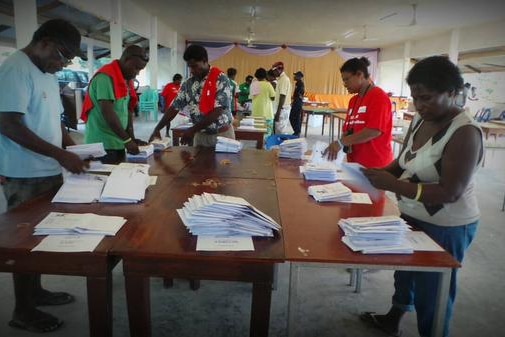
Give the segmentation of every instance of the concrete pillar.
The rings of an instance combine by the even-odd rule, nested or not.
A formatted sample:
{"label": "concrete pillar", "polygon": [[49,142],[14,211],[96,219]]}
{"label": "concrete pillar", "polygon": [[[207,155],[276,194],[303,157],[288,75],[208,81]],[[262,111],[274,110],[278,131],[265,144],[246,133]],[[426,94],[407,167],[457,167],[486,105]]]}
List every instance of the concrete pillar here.
{"label": "concrete pillar", "polygon": [[460,31],[459,29],[453,29],[451,32],[450,42],[449,46],[449,50],[448,55],[449,53],[449,58],[454,64],[458,64],[459,51]]}
{"label": "concrete pillar", "polygon": [[158,47],[157,49],[158,43],[158,21],[157,16],[151,16],[150,38],[149,41],[149,54],[150,60],[148,64],[148,72],[150,87],[156,90],[158,87]]}
{"label": "concrete pillar", "polygon": [[123,27],[122,26],[122,6],[120,0],[111,0],[111,10],[110,35],[110,41],[111,59],[119,59],[123,51],[122,42]]}
{"label": "concrete pillar", "polygon": [[94,58],[94,54],[93,49],[94,51],[94,45],[92,40],[90,38],[87,44],[87,54],[88,62],[87,60],[88,73],[90,77],[94,74],[95,69],[94,68],[94,63],[95,59]]}
{"label": "concrete pillar", "polygon": [[14,7],[14,17],[16,36],[16,48],[18,49],[23,48],[29,44],[32,38],[33,34],[38,28],[37,13],[37,9],[36,0],[17,0],[13,1]]}
{"label": "concrete pillar", "polygon": [[401,85],[400,96],[407,96],[406,89],[406,80],[405,80],[409,70],[410,66],[410,58],[412,45],[411,41],[406,41],[404,44],[404,51],[402,67]]}

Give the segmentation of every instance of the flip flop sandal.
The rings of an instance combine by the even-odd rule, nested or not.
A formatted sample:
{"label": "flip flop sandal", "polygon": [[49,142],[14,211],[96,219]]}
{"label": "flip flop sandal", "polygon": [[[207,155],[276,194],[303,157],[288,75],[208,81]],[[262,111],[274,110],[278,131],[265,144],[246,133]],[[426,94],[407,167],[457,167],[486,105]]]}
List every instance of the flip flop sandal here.
{"label": "flip flop sandal", "polygon": [[62,326],[64,322],[53,316],[49,315],[45,317],[28,321],[24,321],[17,319],[13,319],[8,323],[11,327],[32,332],[40,333],[51,332],[56,330]]}
{"label": "flip flop sandal", "polygon": [[75,297],[70,294],[65,292],[54,292],[44,291],[35,297],[35,306],[48,306],[63,305],[71,303],[75,301]]}
{"label": "flip flop sandal", "polygon": [[364,312],[359,316],[361,320],[369,324],[387,334],[391,337],[401,337],[403,331],[399,330],[392,330],[389,328],[385,326],[379,321],[378,321],[376,317],[375,312]]}

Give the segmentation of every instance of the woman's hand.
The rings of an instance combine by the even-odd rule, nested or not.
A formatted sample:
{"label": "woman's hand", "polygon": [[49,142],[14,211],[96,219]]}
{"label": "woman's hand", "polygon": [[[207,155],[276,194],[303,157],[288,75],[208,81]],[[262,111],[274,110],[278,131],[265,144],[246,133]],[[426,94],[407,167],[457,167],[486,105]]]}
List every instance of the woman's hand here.
{"label": "woman's hand", "polygon": [[333,142],[322,152],[323,157],[327,156],[328,158],[328,160],[332,161],[336,159],[339,151],[341,150],[341,148],[338,142]]}
{"label": "woman's hand", "polygon": [[393,186],[398,180],[394,175],[382,169],[362,169],[363,174],[367,177],[373,186],[379,189],[386,190],[392,190]]}

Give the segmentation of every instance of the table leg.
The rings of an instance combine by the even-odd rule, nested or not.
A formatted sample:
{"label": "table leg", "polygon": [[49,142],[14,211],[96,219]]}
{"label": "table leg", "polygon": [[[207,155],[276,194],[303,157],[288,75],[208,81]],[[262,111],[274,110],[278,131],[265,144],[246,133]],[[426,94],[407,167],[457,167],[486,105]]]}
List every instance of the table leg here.
{"label": "table leg", "polygon": [[341,126],[342,121],[339,117],[338,120],[338,128],[337,133],[339,140],[341,136],[341,132],[342,124]]}
{"label": "table leg", "polygon": [[329,143],[331,144],[333,142],[334,138],[334,118],[335,118],[331,113],[329,116],[330,120],[330,124],[329,139]]}
{"label": "table leg", "polygon": [[288,307],[287,334],[287,337],[291,337],[295,336],[296,332],[297,311],[298,305],[298,301],[297,292],[299,277],[299,267],[296,263],[292,262],[290,264],[290,280],[289,284]]}
{"label": "table leg", "polygon": [[127,303],[129,321],[130,333],[131,337],[151,337],[150,305],[150,288],[149,277],[134,275],[129,275],[125,274],[125,283]]}
{"label": "table leg", "polygon": [[305,138],[307,137],[307,133],[309,118],[310,113],[309,112],[305,112],[306,117],[305,130]]}
{"label": "table leg", "polygon": [[89,326],[90,334],[91,337],[96,337],[100,336],[107,337],[112,337],[112,277],[109,271],[105,277],[87,277],[87,287]]}
{"label": "table leg", "polygon": [[268,336],[270,313],[272,282],[254,282],[253,285],[252,304],[251,309],[250,332],[250,336],[253,337]]}
{"label": "table leg", "polygon": [[325,114],[323,114],[322,117],[323,118],[322,125],[322,131],[321,135],[324,135],[324,131],[325,119]]}
{"label": "table leg", "polygon": [[257,139],[256,146],[257,149],[263,149],[264,143],[264,136],[265,135],[261,134],[260,138]]}
{"label": "table leg", "polygon": [[447,305],[449,296],[450,282],[452,269],[447,269],[442,272],[440,272],[438,290],[434,317],[432,329],[432,336],[437,337],[442,337],[444,330],[444,323],[447,309]]}

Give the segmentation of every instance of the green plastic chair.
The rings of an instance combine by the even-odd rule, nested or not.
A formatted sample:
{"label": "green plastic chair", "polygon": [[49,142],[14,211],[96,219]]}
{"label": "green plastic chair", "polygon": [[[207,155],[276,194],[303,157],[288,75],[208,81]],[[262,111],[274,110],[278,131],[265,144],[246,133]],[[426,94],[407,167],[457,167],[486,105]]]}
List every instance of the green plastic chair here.
{"label": "green plastic chair", "polygon": [[140,95],[139,108],[139,112],[145,116],[146,121],[150,119],[150,115],[152,112],[153,119],[158,122],[158,91],[151,89],[147,89]]}

